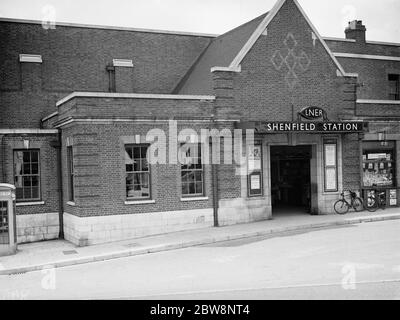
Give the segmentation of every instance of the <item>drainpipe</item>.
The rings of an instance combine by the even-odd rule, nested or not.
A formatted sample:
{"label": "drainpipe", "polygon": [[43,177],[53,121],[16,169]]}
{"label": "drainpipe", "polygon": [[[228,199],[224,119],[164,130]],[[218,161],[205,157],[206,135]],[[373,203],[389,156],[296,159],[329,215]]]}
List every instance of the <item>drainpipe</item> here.
{"label": "drainpipe", "polygon": [[52,144],[52,148],[53,146],[57,151],[57,173],[58,187],[59,209],[59,239],[64,239],[63,216],[64,209],[63,204],[63,193],[62,172],[62,148],[61,129],[58,129],[58,141]]}
{"label": "drainpipe", "polygon": [[[212,158],[213,150],[217,147],[213,145],[215,144],[211,144],[212,146],[211,158],[212,164],[212,171],[213,191],[213,211],[214,223],[214,227],[219,227],[218,216],[219,198],[218,187],[217,166],[218,165],[213,162],[213,156]],[[211,122],[211,129],[216,129],[214,118],[214,115],[212,115]]]}

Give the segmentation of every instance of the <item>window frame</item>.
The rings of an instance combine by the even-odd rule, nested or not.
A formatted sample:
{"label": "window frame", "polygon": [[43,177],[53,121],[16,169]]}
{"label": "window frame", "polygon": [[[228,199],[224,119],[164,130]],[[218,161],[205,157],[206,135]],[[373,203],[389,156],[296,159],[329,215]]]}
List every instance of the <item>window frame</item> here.
{"label": "window frame", "polygon": [[[200,151],[200,154],[198,154],[197,159],[200,159],[201,163],[201,169],[185,169],[181,168],[186,164],[180,164],[180,190],[181,196],[183,199],[192,198],[199,198],[204,197],[206,196],[205,189],[205,167],[203,161],[203,156],[202,143],[196,142],[198,143],[196,143],[185,142],[180,145],[179,151],[181,151],[182,146],[187,145],[197,145],[198,147],[198,151]],[[190,194],[192,193],[184,194],[183,191],[183,185],[184,183],[182,179],[182,172],[201,172],[202,194],[198,193]],[[195,191],[196,189],[196,185],[197,181],[195,177],[194,183],[195,185]]]}
{"label": "window frame", "polygon": [[[14,184],[16,187],[16,201],[17,203],[38,202],[42,201],[42,189],[41,184],[42,186],[41,176],[42,172],[41,171],[41,164],[40,149],[38,148],[31,148],[27,149],[13,149],[13,176]],[[17,194],[17,189],[20,188],[15,185],[16,172],[15,168],[16,160],[16,153],[19,152],[37,152],[38,154],[38,173],[34,175],[32,174],[27,175],[21,174],[23,175],[17,175],[23,178],[25,176],[37,176],[38,178],[38,198],[28,198],[18,199]],[[28,163],[32,166],[32,160]],[[22,161],[22,165],[24,165],[24,161]],[[24,186],[22,186],[23,191],[24,190]],[[31,155],[30,158],[31,160]],[[23,180],[22,183],[23,185]]]}
{"label": "window frame", "polygon": [[[148,170],[146,171],[127,171],[126,166],[127,165],[125,160],[124,159],[125,187],[125,197],[126,201],[141,201],[152,200],[152,193],[151,172],[151,165],[149,159],[145,158],[139,158],[139,160],[141,160],[146,159],[148,166]],[[148,174],[149,195],[146,197],[128,197],[127,192],[127,175],[130,174]],[[146,147],[146,156],[149,146],[150,148],[150,144],[146,143],[135,144],[133,143],[127,143],[129,144],[124,144],[124,157],[126,152],[126,149],[130,147],[131,148],[140,147],[138,148]],[[140,155],[141,153],[141,148],[140,150]]]}
{"label": "window frame", "polygon": [[[362,146],[361,155],[362,153],[362,159],[361,163],[362,167],[362,176],[361,181],[362,189],[397,189],[397,183],[396,150],[396,142],[393,142],[393,146],[379,146],[375,147],[371,146],[366,147]],[[391,185],[366,186],[364,182],[364,163],[381,163],[391,163],[392,173],[393,174],[392,178],[393,184]],[[368,159],[364,160],[364,155],[368,155],[368,153],[376,153],[374,154],[383,153],[391,153],[391,160],[381,160],[383,159],[378,160]],[[378,140],[376,143],[380,143]]]}
{"label": "window frame", "polygon": [[[247,193],[249,198],[263,197],[264,195],[264,188],[263,177],[264,173],[263,162],[263,149],[264,151],[263,145],[261,141],[255,141],[254,146],[255,147],[260,147],[261,154],[260,157],[261,165],[260,169],[254,170],[250,173],[249,170],[249,152],[248,147],[246,152],[247,170]],[[251,176],[254,176],[257,175],[260,177],[260,189],[253,189],[256,190],[260,190],[260,192],[256,194],[257,193],[252,194],[251,183]]]}
{"label": "window frame", "polygon": [[[324,193],[335,193],[339,191],[339,171],[338,173],[339,168],[338,159],[339,161],[338,150],[338,139],[333,138],[331,139],[324,139],[323,142],[323,157],[324,189]],[[327,165],[326,150],[326,146],[335,146],[335,165]],[[335,170],[335,184],[336,188],[334,189],[328,189],[327,186],[327,170],[334,168]]]}

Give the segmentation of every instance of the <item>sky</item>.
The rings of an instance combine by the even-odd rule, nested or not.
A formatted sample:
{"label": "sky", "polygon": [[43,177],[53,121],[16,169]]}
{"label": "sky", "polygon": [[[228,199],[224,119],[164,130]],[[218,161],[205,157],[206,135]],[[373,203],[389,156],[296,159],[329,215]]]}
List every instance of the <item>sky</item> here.
{"label": "sky", "polygon": [[[51,20],[76,23],[178,31],[194,32],[212,34],[222,34],[270,10],[277,0],[0,0],[0,17],[35,20]],[[344,38],[344,30],[350,20],[361,19],[367,28],[367,40],[374,41],[396,42],[400,44],[400,0],[298,0],[306,13],[321,35],[327,37],[339,37]],[[53,16],[56,19],[45,19]]]}

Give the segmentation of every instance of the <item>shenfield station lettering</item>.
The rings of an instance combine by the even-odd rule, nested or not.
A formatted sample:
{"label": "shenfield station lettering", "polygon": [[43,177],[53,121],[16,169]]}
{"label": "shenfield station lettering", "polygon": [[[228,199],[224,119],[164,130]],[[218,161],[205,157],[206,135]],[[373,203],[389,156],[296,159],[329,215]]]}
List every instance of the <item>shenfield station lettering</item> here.
{"label": "shenfield station lettering", "polygon": [[248,127],[253,127],[256,133],[288,132],[323,132],[328,133],[333,132],[350,133],[363,132],[365,123],[361,122],[317,122],[311,123],[303,122],[305,123],[289,122],[255,122],[253,126],[245,126]]}

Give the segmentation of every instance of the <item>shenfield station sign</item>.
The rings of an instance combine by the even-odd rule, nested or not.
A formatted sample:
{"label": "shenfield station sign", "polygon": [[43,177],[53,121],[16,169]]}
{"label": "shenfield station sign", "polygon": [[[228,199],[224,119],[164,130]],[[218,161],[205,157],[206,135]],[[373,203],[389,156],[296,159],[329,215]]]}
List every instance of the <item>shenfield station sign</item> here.
{"label": "shenfield station sign", "polygon": [[315,133],[359,133],[363,132],[367,127],[367,122],[359,122],[349,121],[347,122],[242,122],[237,124],[237,129],[254,129],[255,133],[288,133],[292,132]]}

